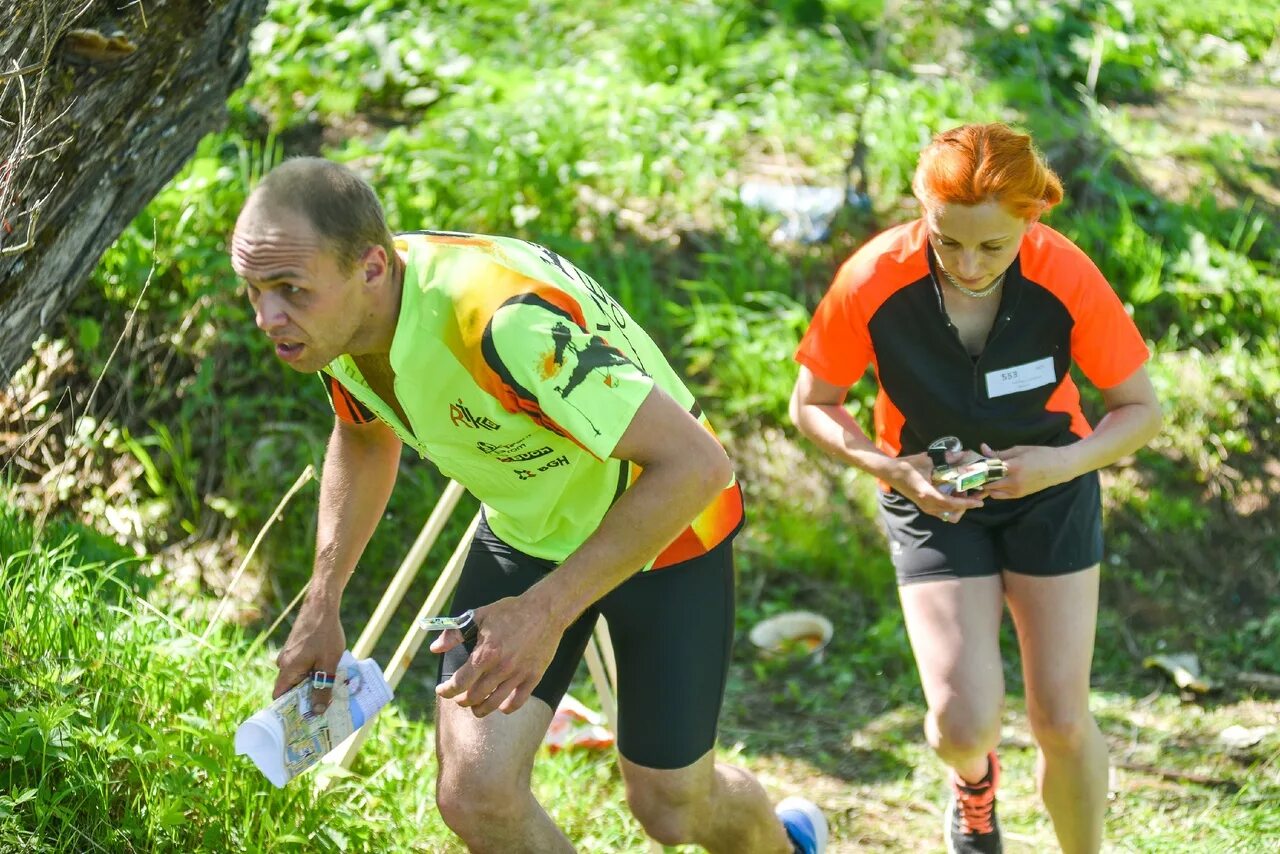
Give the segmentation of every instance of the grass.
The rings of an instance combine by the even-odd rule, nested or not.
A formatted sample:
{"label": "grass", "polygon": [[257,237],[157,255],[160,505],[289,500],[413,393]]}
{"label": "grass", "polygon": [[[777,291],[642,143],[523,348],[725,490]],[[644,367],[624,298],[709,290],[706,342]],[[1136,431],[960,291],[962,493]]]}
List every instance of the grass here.
{"label": "grass", "polygon": [[[29,519],[0,509],[0,549],[5,555],[0,593],[12,606],[0,615],[0,650],[8,664],[0,676],[0,851],[460,851],[433,808],[432,719],[424,701],[425,661],[419,662],[399,700],[380,716],[352,774],[312,774],[276,791],[231,746],[233,727],[265,701],[273,670],[269,656],[250,633],[227,627],[202,643],[203,625],[166,616],[149,602],[157,584],[115,546],[75,526],[51,526],[37,539]],[[920,741],[923,709],[898,615],[877,602],[834,597],[835,585],[811,581],[785,592],[797,606],[821,598],[839,628],[825,662],[808,666],[758,660],[740,643],[730,679],[720,753],[754,770],[775,797],[801,792],[823,804],[832,819],[836,851],[911,850],[936,835],[943,805],[941,768]],[[1107,613],[1100,634],[1100,671],[1093,706],[1121,769],[1115,773],[1109,830],[1116,851],[1264,851],[1280,829],[1280,733],[1272,727],[1260,744],[1235,753],[1216,742],[1226,725],[1273,725],[1279,704],[1230,690],[1188,707],[1120,649],[1113,613]],[[541,757],[533,780],[537,795],[584,852],[644,851],[643,836],[625,810],[621,780],[608,754],[570,753]],[[1005,719],[1001,813],[1010,851],[1046,850],[1053,837],[1032,786],[1034,763],[1013,654],[1005,672],[1012,693]],[[739,616],[741,630],[771,605],[746,601]],[[797,584],[782,575],[770,582]]]}
{"label": "grass", "polygon": [[[758,772],[774,796],[807,792],[833,814],[838,850],[916,850],[938,838],[941,771],[919,734],[923,707],[867,482],[816,456],[785,423],[790,353],[837,263],[873,231],[915,215],[908,188],[917,150],[934,130],[999,117],[1029,128],[1067,185],[1067,201],[1049,221],[1091,251],[1153,344],[1152,376],[1168,413],[1164,436],[1107,474],[1108,544],[1093,704],[1118,762],[1108,835],[1112,851],[1265,851],[1280,832],[1280,741],[1274,731],[1243,754],[1217,743],[1225,726],[1274,724],[1280,704],[1234,685],[1235,669],[1280,672],[1280,537],[1273,498],[1280,489],[1280,346],[1279,127],[1276,0],[1240,4],[1081,0],[1050,4],[844,0],[534,3],[274,0],[256,36],[252,78],[230,101],[231,118],[109,250],[88,287],[0,404],[0,445],[11,460],[0,504],[0,851],[457,850],[433,808],[429,665],[411,673],[350,777],[274,791],[229,746],[234,725],[265,701],[273,653],[289,626],[265,633],[308,577],[317,491],[303,488],[271,532],[234,596],[237,621],[197,641],[243,552],[297,472],[319,463],[330,417],[319,385],[276,364],[238,296],[223,242],[249,187],[283,155],[322,153],[355,165],[381,189],[395,227],[512,232],[556,248],[607,286],[672,355],[730,445],[752,512],[739,546],[739,638],[756,619],[798,606],[827,612],[838,628],[825,663],[807,668],[763,662],[738,644],[723,721],[722,751]],[[565,755],[540,761],[534,784],[555,817],[585,851],[643,850],[609,756]],[[743,180],[839,185],[856,139],[866,148],[860,172],[873,209],[843,212],[829,241],[808,247],[770,243],[777,220],[738,201]],[[362,624],[443,486],[435,470],[406,458],[394,497],[346,600],[347,629]],[[1006,630],[1008,706],[1002,815],[1012,852],[1048,849],[1052,835],[1036,798],[1013,636]],[[1194,651],[1224,689],[1186,704],[1141,659],[1156,651]],[[440,566],[474,505],[462,508],[427,563]],[[81,523],[33,530],[31,520],[48,504]],[[872,388],[856,387],[849,408],[866,425]],[[374,655],[384,661],[408,618],[401,614]],[[419,602],[431,580],[423,577],[408,595]],[[39,445],[12,444],[41,429]]]}

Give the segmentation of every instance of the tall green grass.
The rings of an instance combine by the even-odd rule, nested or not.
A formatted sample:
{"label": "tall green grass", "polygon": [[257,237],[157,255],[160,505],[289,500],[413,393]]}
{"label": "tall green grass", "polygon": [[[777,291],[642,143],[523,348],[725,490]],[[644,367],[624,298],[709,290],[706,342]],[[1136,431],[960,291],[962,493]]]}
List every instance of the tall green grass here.
{"label": "tall green grass", "polygon": [[[220,629],[202,641],[203,628],[169,616],[147,602],[148,578],[140,561],[90,531],[56,524],[37,535],[29,521],[0,500],[0,655],[0,851],[63,852],[268,851],[460,851],[434,809],[432,729],[423,708],[402,699],[382,712],[358,760],[355,774],[339,774],[321,791],[314,771],[278,791],[247,760],[233,754],[232,735],[239,722],[267,703],[275,671],[265,650],[237,628]],[[610,759],[565,754],[541,764],[535,786],[558,820],[579,838],[595,840],[593,851],[618,851],[637,844],[639,829],[620,809],[620,782]],[[424,652],[411,676],[431,667],[431,654]]]}

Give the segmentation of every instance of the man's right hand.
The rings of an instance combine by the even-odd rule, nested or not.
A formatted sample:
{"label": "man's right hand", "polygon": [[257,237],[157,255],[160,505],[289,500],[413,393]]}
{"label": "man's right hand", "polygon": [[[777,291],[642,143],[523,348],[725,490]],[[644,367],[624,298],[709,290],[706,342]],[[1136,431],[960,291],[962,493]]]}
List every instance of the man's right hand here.
{"label": "man's right hand", "polygon": [[[340,659],[346,647],[345,634],[336,608],[313,604],[309,600],[304,603],[287,641],[277,659],[279,672],[273,691],[273,700],[303,681],[311,679],[314,672],[319,671],[335,676]],[[330,702],[331,689],[314,689],[311,696],[312,708],[316,714],[324,712]]]}

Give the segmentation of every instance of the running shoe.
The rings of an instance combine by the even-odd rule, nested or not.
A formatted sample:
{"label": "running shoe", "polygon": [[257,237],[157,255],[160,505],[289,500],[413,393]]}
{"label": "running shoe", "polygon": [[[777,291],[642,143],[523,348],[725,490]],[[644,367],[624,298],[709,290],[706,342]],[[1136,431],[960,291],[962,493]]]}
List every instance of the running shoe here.
{"label": "running shoe", "polygon": [[794,854],[821,854],[825,853],[828,837],[828,823],[822,811],[816,804],[802,797],[791,796],[786,798],[776,806],[775,811],[783,825],[794,848]]}
{"label": "running shoe", "polygon": [[977,783],[967,783],[952,772],[952,795],[946,811],[944,830],[948,854],[1001,854],[1002,846],[995,808],[1000,769],[995,751],[988,754],[989,770],[983,780]]}

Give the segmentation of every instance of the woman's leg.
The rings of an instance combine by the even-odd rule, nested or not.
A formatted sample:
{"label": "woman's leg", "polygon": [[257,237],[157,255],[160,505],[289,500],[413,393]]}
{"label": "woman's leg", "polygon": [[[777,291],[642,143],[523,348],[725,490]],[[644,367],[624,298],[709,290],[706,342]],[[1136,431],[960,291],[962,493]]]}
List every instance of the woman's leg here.
{"label": "woman's leg", "polygon": [[1097,616],[1099,569],[1095,566],[1065,575],[1039,576],[1005,572],[1005,590],[1020,642],[1029,719],[1038,748],[1038,783],[1064,854],[1099,851],[1106,807],[1108,758],[1105,742],[1088,708],[1090,672]]}
{"label": "woman's leg", "polygon": [[979,782],[988,773],[988,755],[999,741],[1004,688],[998,636],[1003,607],[1003,589],[1000,575],[909,583],[899,587],[906,625],[928,707],[925,736],[939,757],[967,782]]}

